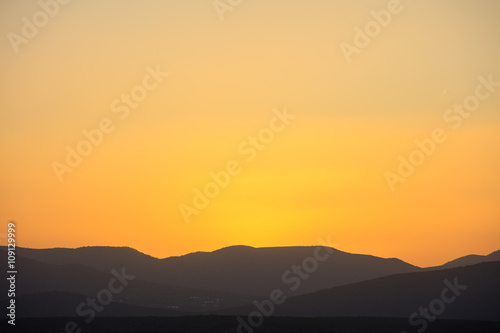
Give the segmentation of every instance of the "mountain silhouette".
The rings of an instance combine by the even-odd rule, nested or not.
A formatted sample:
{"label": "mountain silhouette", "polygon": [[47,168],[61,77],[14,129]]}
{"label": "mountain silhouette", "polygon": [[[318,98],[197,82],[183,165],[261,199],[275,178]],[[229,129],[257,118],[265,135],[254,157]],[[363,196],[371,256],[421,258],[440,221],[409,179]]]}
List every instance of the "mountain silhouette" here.
{"label": "mountain silhouette", "polygon": [[[445,304],[445,308],[438,318],[445,319],[456,319],[500,321],[500,262],[487,262],[469,266],[425,272],[398,274],[344,286],[337,287],[287,299],[285,303],[276,307],[275,315],[284,316],[301,316],[322,317],[337,316],[396,317],[409,317],[413,312],[418,312],[420,307],[428,307],[433,300],[442,298],[443,289],[449,288],[445,280],[452,284],[466,285],[466,290],[459,290],[455,300],[449,304]],[[453,291],[445,292],[445,297],[450,298],[454,296]],[[239,315],[252,307],[246,307],[245,311],[239,310]]]}
{"label": "mountain silhouette", "polygon": [[[74,316],[76,306],[109,285],[109,281],[116,276],[113,270],[135,276],[121,292],[114,295],[109,309],[102,315],[111,316],[171,316],[204,314],[245,315],[255,310],[255,301],[263,305],[272,290],[281,289],[288,299],[274,310],[272,315],[310,317],[349,317],[354,316],[407,318],[411,314],[440,296],[446,281],[468,285],[454,303],[448,305],[440,318],[500,321],[500,261],[495,261],[500,251],[484,256],[467,256],[433,268],[420,268],[396,259],[385,259],[367,255],[352,254],[325,247],[294,247],[256,248],[245,246],[233,246],[210,252],[199,252],[177,257],[158,259],[125,247],[87,247],[75,249],[38,249],[16,248],[16,261],[20,271],[17,276],[16,291],[19,302],[23,301],[19,315],[33,317],[56,316]],[[295,291],[283,276],[298,278],[292,267],[302,267],[302,273],[308,272]],[[319,252],[323,261],[317,260],[313,270],[305,270],[306,262],[312,262]],[[5,279],[0,282],[0,288],[7,291],[9,282]],[[0,251],[6,256],[6,247],[1,247]],[[46,308],[41,305],[45,299]]]}
{"label": "mountain silhouette", "polygon": [[[305,258],[312,257],[317,247],[291,247],[257,248],[245,246],[233,246],[210,252],[198,252],[176,257],[157,259],[129,248],[97,247],[86,247],[74,249],[44,249],[40,250],[20,248],[16,251],[19,256],[51,264],[79,264],[106,272],[118,267],[126,267],[129,274],[138,275],[144,281],[180,287],[263,297],[278,285],[283,285],[283,275],[295,265],[301,266]],[[324,261],[318,263],[317,271],[310,275],[307,282],[294,293],[289,291],[288,294],[302,294],[397,273],[420,271],[420,268],[396,259],[385,259],[368,255],[352,254],[326,247],[321,249],[321,255],[329,257]]]}
{"label": "mountain silhouette", "polygon": [[469,255],[462,257],[456,259],[448,262],[441,266],[443,268],[447,268],[460,267],[470,265],[479,264],[477,263],[496,261],[500,261],[500,250],[489,254],[490,255],[483,256],[485,255]]}
{"label": "mountain silhouette", "polygon": [[[16,310],[18,318],[55,317],[77,317],[76,308],[80,303],[85,302],[87,295],[56,291],[52,292],[39,293],[27,295],[23,295],[16,298],[18,305]],[[168,317],[188,315],[188,313],[172,310],[157,308],[152,308],[117,302],[112,302],[105,306],[101,312],[95,310],[96,317],[128,317],[133,316],[137,317],[144,316],[153,316]],[[88,318],[83,316],[82,320]]]}
{"label": "mountain silhouette", "polygon": [[[18,255],[16,261],[21,273],[16,276],[16,292],[17,296],[55,292],[61,292],[86,295],[93,298],[102,288],[108,288],[109,282],[114,276],[111,271],[105,272],[89,267],[78,264],[48,264],[25,258]],[[187,313],[191,312],[200,313],[208,311],[212,308],[221,308],[247,305],[253,297],[212,291],[207,291],[153,283],[140,280],[140,276],[136,276],[121,292],[113,296],[113,302],[133,304],[139,306],[168,309],[181,309]],[[4,290],[8,290],[8,282],[5,278],[1,280],[0,287]],[[120,275],[123,267],[117,266],[113,269]],[[125,268],[124,272],[128,275],[132,274]],[[83,297],[80,302],[87,298]]]}

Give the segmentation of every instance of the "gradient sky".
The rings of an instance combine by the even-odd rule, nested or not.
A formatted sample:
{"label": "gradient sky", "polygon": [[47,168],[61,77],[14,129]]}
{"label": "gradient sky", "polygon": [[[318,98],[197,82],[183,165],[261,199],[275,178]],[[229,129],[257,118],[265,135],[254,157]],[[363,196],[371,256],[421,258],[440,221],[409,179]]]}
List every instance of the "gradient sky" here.
{"label": "gradient sky", "polygon": [[[466,254],[487,254],[500,248],[500,87],[455,131],[443,119],[443,112],[474,92],[479,76],[500,78],[500,2],[496,0],[401,1],[403,10],[348,64],[339,46],[343,42],[353,44],[355,26],[364,27],[372,18],[369,11],[386,9],[388,1],[320,1],[300,0],[244,1],[220,20],[210,0],[130,1],[70,1],[16,53],[7,37],[10,32],[21,34],[23,15],[29,19],[41,8],[37,1],[0,1],[0,90],[0,155],[0,221],[17,220],[17,246],[40,248],[96,245],[129,246],[158,257],[213,250],[230,245],[273,246],[312,245],[329,236],[340,250],[401,259],[420,266],[436,265]],[[426,139],[437,126],[444,129],[449,138],[393,193],[384,178],[385,171],[397,171],[399,155],[407,156],[416,148],[414,139]],[[209,172],[222,170],[231,159],[241,162],[242,172],[187,225],[179,211],[179,203],[191,204],[194,190],[210,182]],[[82,163],[59,182],[51,165],[55,160],[64,163],[67,146],[75,147],[84,137],[81,130],[97,128],[102,118],[111,118],[115,127]],[[297,117],[249,164],[237,150],[239,144],[268,125],[274,110],[285,108]],[[111,111],[111,102],[142,82],[147,66],[170,73],[124,121]]]}

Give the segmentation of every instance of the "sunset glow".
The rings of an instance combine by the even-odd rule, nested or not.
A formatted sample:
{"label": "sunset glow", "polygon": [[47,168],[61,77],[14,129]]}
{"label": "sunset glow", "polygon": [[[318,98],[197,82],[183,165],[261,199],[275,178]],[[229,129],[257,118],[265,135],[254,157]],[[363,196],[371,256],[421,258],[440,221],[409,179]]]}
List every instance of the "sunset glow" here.
{"label": "sunset glow", "polygon": [[[70,1],[29,41],[13,47],[7,33],[22,34],[23,16],[30,18],[40,9],[38,2],[1,2],[0,25],[5,37],[0,44],[1,76],[0,120],[2,163],[0,169],[0,220],[17,222],[17,246],[35,248],[96,246],[127,246],[160,258],[240,244],[256,247],[314,245],[329,235],[339,250],[401,259],[418,266],[438,265],[466,254],[487,254],[499,249],[500,229],[500,45],[498,41],[500,2],[489,0],[479,6],[473,1],[401,1],[402,11],[348,63],[339,45],[343,42],[354,44],[356,25],[362,28],[373,19],[369,11],[386,9],[388,1],[246,1],[220,19],[210,1],[109,1],[101,2]],[[406,178],[391,188],[385,173],[398,173],[400,155],[407,159],[437,129],[442,129],[444,138]],[[195,207],[193,198],[208,183],[216,183],[210,173],[226,172],[230,160],[238,170],[202,210]],[[478,85],[482,85],[478,108],[457,120],[453,105],[470,102],[467,96],[476,96]],[[185,220],[179,206],[184,204],[198,211]],[[69,157],[67,149],[88,152],[88,156]],[[289,119],[278,119],[277,113],[290,115]]]}

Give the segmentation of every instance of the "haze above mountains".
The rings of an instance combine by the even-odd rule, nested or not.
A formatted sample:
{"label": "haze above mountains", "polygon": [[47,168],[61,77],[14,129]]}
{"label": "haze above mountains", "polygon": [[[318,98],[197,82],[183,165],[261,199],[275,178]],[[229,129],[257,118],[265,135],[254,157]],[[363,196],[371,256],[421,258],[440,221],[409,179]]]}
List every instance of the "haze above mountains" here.
{"label": "haze above mountains", "polygon": [[[98,291],[105,288],[113,277],[112,270],[120,271],[124,269],[126,273],[135,277],[98,316],[179,316],[193,314],[217,314],[246,315],[255,308],[252,302],[268,299],[271,290],[280,289],[286,297],[286,302],[276,308],[276,315],[291,316],[367,316],[404,317],[439,296],[445,279],[452,281],[456,278],[469,287],[464,295],[451,305],[444,318],[457,319],[500,320],[500,250],[485,256],[473,255],[462,257],[439,266],[427,268],[417,267],[395,258],[386,259],[373,256],[347,253],[328,247],[294,247],[256,248],[245,246],[233,246],[210,252],[197,252],[178,257],[158,259],[126,247],[97,247],[41,249],[15,248],[19,270],[18,281],[19,317],[75,316],[75,307],[89,297],[95,297]],[[6,281],[1,281],[2,288],[7,287]]]}

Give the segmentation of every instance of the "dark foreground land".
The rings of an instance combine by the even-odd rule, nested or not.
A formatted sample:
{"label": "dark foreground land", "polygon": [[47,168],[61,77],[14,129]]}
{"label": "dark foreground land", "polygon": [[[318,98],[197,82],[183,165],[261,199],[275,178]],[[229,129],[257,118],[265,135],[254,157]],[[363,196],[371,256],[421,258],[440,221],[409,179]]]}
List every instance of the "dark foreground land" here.
{"label": "dark foreground land", "polygon": [[[265,318],[264,322],[261,327],[250,330],[239,328],[237,317],[227,316],[195,316],[193,317],[161,318],[157,317],[113,318],[97,318],[88,324],[82,322],[80,318],[21,318],[17,320],[15,326],[9,325],[4,319],[0,323],[0,332],[45,333],[77,333],[79,328],[81,333],[87,332],[92,333],[180,333],[254,333],[307,333],[338,332],[343,333],[380,332],[386,333],[417,332],[417,327],[411,327],[406,318],[295,318],[281,317]],[[500,332],[500,322],[461,321],[445,320],[436,320],[426,328],[425,333],[454,333],[469,332],[480,333],[484,332],[495,333]],[[69,321],[77,322],[78,328],[71,327],[67,331],[65,327]]]}

